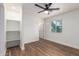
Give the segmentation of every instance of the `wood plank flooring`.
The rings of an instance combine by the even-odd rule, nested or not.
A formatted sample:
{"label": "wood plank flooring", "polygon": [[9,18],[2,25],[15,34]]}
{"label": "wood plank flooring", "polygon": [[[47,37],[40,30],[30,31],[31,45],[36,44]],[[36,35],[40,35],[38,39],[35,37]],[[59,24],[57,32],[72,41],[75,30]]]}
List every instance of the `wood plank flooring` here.
{"label": "wood plank flooring", "polygon": [[6,56],[79,56],[79,50],[77,49],[76,49],[66,46],[56,43],[46,40],[40,39],[39,41],[31,43],[25,45],[25,50],[23,51],[22,52],[18,46],[10,48],[7,49]]}

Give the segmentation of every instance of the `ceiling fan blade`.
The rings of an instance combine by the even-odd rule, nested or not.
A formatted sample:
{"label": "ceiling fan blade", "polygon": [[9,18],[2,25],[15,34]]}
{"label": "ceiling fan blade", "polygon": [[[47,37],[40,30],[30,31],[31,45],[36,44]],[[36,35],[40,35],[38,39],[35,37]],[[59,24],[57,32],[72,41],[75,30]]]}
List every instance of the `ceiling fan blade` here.
{"label": "ceiling fan blade", "polygon": [[37,4],[34,5],[40,8],[45,9],[45,8]]}
{"label": "ceiling fan blade", "polygon": [[46,11],[44,10],[41,11],[37,13],[40,13]]}
{"label": "ceiling fan blade", "polygon": [[52,4],[53,3],[49,3],[48,6],[50,7]]}
{"label": "ceiling fan blade", "polygon": [[49,4],[45,4],[46,9],[50,9],[48,8],[53,4],[51,3],[47,3]]}
{"label": "ceiling fan blade", "polygon": [[50,8],[52,9],[47,9],[51,11],[54,10],[59,10],[61,8]]}

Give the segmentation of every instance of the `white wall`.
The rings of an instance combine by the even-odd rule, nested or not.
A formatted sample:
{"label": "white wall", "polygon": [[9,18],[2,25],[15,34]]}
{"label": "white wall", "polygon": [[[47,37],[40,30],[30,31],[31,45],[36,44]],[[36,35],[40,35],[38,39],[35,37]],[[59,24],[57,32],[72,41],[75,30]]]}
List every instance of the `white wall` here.
{"label": "white wall", "polygon": [[[76,10],[66,13],[53,17],[51,17],[45,20],[45,23],[44,26],[45,24],[44,28],[45,26],[44,33],[44,38],[48,40],[56,42],[62,44],[73,47],[79,49],[79,9],[77,10]],[[54,20],[59,20],[57,19],[62,20],[62,33],[57,33],[51,32],[51,28],[50,30],[51,26],[51,22]]]}
{"label": "white wall", "polygon": [[44,27],[43,29],[44,24],[44,20],[41,20],[40,26],[39,29],[39,38],[44,38],[44,29],[43,31]]}
{"label": "white wall", "polygon": [[25,16],[22,23],[23,35],[23,39],[25,43],[29,43],[30,42],[39,40],[39,23],[37,22],[40,22],[36,20],[39,20],[34,18],[35,17],[29,16]]}
{"label": "white wall", "polygon": [[[24,6],[23,8],[22,12],[23,10],[22,15],[22,45],[26,43],[35,42],[33,41],[38,41],[39,39],[39,29],[41,21],[42,20],[38,18],[37,19],[35,15],[31,14],[27,14],[26,11],[27,10]],[[25,11],[24,12],[24,10],[25,10]]]}
{"label": "white wall", "polygon": [[4,8],[3,4],[0,4],[0,55],[5,55],[6,49],[6,45],[5,32],[5,24],[4,26],[5,22],[4,18],[5,20],[4,15]]}

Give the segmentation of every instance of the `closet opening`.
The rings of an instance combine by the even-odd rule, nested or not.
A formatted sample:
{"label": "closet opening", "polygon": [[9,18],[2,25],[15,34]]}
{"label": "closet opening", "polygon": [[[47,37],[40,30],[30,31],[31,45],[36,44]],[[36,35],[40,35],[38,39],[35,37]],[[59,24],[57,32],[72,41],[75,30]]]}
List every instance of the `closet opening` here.
{"label": "closet opening", "polygon": [[22,4],[12,3],[6,3],[4,4],[5,8],[5,12],[6,26],[6,48],[8,48],[16,46],[21,46],[21,39],[22,41],[21,37],[22,39],[21,31],[22,27],[21,29],[22,23]]}
{"label": "closet opening", "polygon": [[6,45],[7,49],[8,48],[16,46],[19,46],[20,44],[20,21],[12,20],[7,20],[6,23],[6,42],[7,40]]}

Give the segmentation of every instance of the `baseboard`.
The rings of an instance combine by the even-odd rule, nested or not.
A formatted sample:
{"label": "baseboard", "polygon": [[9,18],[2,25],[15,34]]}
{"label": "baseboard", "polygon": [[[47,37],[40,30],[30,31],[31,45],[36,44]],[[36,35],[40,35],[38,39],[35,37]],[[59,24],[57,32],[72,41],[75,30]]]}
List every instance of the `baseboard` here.
{"label": "baseboard", "polygon": [[20,44],[20,48],[22,51],[25,50],[24,44]]}
{"label": "baseboard", "polygon": [[79,50],[79,48],[75,47],[73,47],[69,45],[63,43],[57,42],[52,40],[44,39],[45,40],[56,43],[57,44],[58,44],[71,48],[78,50]]}
{"label": "baseboard", "polygon": [[20,47],[22,51],[26,49],[25,48],[23,45],[22,47]]}
{"label": "baseboard", "polygon": [[31,41],[25,42],[20,46],[21,50],[25,50],[25,45],[31,43],[38,41],[40,40],[33,40]]}
{"label": "baseboard", "polygon": [[33,40],[35,39],[28,41],[24,42],[24,44],[26,44],[34,42],[39,41],[39,39]]}

